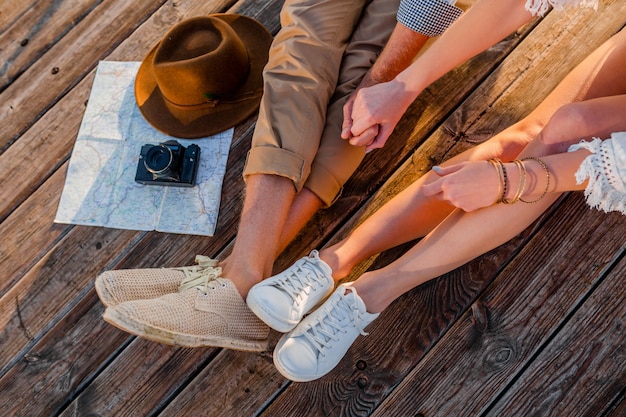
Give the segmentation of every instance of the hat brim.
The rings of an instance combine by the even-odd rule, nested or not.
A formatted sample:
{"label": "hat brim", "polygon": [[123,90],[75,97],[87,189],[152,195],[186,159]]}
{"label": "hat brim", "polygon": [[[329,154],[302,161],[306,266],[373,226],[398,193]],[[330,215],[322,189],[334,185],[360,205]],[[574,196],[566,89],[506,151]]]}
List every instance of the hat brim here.
{"label": "hat brim", "polygon": [[155,128],[168,135],[180,138],[190,139],[210,136],[228,129],[244,121],[258,110],[263,84],[262,71],[268,59],[270,45],[272,41],[272,36],[266,28],[255,20],[245,16],[232,14],[213,14],[209,16],[218,18],[230,25],[240,38],[247,49],[250,65],[249,75],[244,83],[232,96],[241,98],[231,102],[225,101],[213,107],[207,106],[193,110],[185,111],[185,117],[181,117],[168,107],[158,86],[152,67],[152,62],[159,45],[155,45],[143,60],[138,71],[135,82],[135,95],[138,106],[145,119]]}

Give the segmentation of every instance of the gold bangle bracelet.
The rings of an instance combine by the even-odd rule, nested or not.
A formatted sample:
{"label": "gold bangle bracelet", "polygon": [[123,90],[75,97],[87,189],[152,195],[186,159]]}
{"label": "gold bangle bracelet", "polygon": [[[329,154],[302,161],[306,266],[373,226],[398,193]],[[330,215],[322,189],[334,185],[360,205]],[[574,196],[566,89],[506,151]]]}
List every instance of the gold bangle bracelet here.
{"label": "gold bangle bracelet", "polygon": [[500,179],[502,193],[496,203],[506,203],[505,197],[508,191],[507,182],[507,173],[502,162],[499,158],[492,158],[492,162],[497,169]]}
{"label": "gold bangle bracelet", "polygon": [[536,199],[532,201],[527,201],[520,198],[519,200],[524,203],[532,204],[536,203],[545,197],[549,189],[550,181],[550,172],[545,162],[540,159],[536,157],[527,157],[522,159],[522,161],[528,160],[532,160],[536,162],[541,165],[544,170],[546,174],[546,184],[544,189],[541,195]]}
{"label": "gold bangle bracelet", "polygon": [[526,179],[527,173],[526,168],[522,161],[516,159],[512,162],[517,166],[519,173],[518,187],[515,195],[511,203],[511,204],[516,202],[520,200],[525,190],[526,184]]}
{"label": "gold bangle bracelet", "polygon": [[494,159],[489,159],[488,161],[494,168],[498,177],[498,190],[496,196],[496,198],[493,204],[496,204],[500,202],[502,193],[503,185],[503,181],[501,172],[497,163]]}

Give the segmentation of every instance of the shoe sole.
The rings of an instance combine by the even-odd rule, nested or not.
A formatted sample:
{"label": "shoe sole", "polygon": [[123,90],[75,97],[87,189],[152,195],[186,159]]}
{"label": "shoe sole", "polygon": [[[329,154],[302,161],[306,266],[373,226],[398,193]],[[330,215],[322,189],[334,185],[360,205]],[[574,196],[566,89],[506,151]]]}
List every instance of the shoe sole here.
{"label": "shoe sole", "polygon": [[186,347],[190,348],[203,347],[218,347],[251,352],[261,352],[268,350],[268,339],[262,340],[245,340],[214,336],[189,336],[182,334],[175,334],[170,331],[135,321],[108,307],[103,315],[103,319],[110,324],[126,332],[145,339],[169,345]]}

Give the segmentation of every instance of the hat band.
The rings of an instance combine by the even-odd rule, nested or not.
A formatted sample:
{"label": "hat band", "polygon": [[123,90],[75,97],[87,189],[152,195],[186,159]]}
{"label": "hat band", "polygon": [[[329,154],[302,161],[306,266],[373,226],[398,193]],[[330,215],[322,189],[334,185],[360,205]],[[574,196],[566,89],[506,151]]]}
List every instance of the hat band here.
{"label": "hat band", "polygon": [[217,107],[219,104],[234,104],[258,98],[262,95],[263,88],[239,94],[235,97],[229,99],[211,98],[207,98],[207,101],[202,103],[190,105],[182,105],[173,102],[163,95],[162,97],[167,103],[168,107],[176,108],[176,109],[184,111],[199,110]]}

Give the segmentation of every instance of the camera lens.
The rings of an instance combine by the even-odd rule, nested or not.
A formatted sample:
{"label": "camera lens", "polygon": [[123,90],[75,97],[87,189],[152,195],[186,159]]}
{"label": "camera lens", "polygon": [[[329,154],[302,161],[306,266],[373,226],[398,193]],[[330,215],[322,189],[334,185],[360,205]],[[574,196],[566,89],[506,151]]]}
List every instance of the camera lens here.
{"label": "camera lens", "polygon": [[173,157],[172,151],[166,146],[160,144],[149,149],[145,156],[144,163],[147,170],[155,175],[166,175],[171,168]]}

